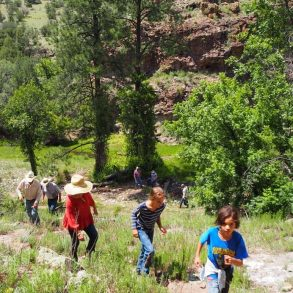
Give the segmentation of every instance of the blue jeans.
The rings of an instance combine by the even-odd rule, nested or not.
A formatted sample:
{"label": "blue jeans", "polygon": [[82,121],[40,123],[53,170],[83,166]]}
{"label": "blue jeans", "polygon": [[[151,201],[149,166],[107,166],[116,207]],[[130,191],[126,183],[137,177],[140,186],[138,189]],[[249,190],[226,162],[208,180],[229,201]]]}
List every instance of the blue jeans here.
{"label": "blue jeans", "polygon": [[[86,253],[90,254],[89,255],[89,257],[94,250],[95,252],[95,249],[96,243],[98,239],[98,233],[94,225],[95,224],[91,224],[86,228],[84,230],[90,239],[86,248]],[[72,242],[71,247],[71,255],[76,261],[78,260],[77,253],[78,247],[80,242],[77,236],[77,231],[72,229],[68,229],[69,233],[71,237]]]}
{"label": "blue jeans", "polygon": [[48,208],[50,213],[51,213],[55,212],[57,205],[57,203],[58,197],[52,199],[48,199]]}
{"label": "blue jeans", "polygon": [[30,200],[26,199],[25,200],[25,208],[31,223],[38,225],[40,224],[40,219],[39,217],[37,208],[33,208],[33,207],[35,200],[35,199]]}
{"label": "blue jeans", "polygon": [[233,271],[231,270],[226,270],[226,277],[225,288],[223,288],[220,292],[218,278],[218,274],[214,274],[207,276],[207,285],[208,293],[228,293],[229,291],[230,284],[232,280],[233,276]]}
{"label": "blue jeans", "polygon": [[138,273],[144,273],[149,274],[149,268],[151,264],[152,258],[154,254],[154,248],[152,243],[153,241],[154,230],[149,230],[149,231],[141,229],[138,229],[138,232],[139,238],[141,242],[141,250],[140,254],[138,258],[137,267],[137,269],[136,269]]}

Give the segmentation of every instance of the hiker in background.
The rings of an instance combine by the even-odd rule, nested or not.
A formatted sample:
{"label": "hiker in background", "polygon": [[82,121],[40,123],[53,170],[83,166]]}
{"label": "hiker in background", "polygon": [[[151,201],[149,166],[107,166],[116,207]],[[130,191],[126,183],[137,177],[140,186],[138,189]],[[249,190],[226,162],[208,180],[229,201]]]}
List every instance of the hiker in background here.
{"label": "hiker in background", "polygon": [[141,250],[140,254],[138,258],[137,266],[136,270],[139,275],[143,273],[149,274],[149,268],[151,264],[154,254],[153,239],[155,222],[157,224],[162,234],[166,234],[167,230],[162,226],[160,216],[166,206],[164,202],[165,196],[162,188],[158,187],[153,187],[149,195],[148,200],[140,204],[137,208],[133,210],[131,217],[132,223],[132,233],[135,238],[139,238],[141,242]]}
{"label": "hiker in background", "polygon": [[138,188],[142,188],[141,170],[141,168],[137,166],[134,171],[133,173],[133,177],[135,182],[135,187]]}
{"label": "hiker in background", "polygon": [[85,181],[84,177],[78,174],[74,174],[71,179],[71,183],[65,185],[64,189],[67,195],[66,202],[66,208],[64,217],[63,222],[63,226],[67,228],[72,240],[71,249],[71,256],[77,261],[78,259],[77,252],[80,241],[84,241],[84,236],[82,231],[85,231],[89,238],[88,244],[86,248],[86,254],[90,257],[92,252],[95,251],[96,243],[98,239],[98,233],[95,227],[93,217],[91,211],[91,207],[95,215],[98,215],[95,203],[90,192],[92,190],[93,184],[89,181]]}
{"label": "hiker in background", "polygon": [[60,203],[61,201],[61,191],[57,185],[52,181],[55,179],[51,178],[43,178],[43,180],[41,182],[41,186],[43,194],[43,202],[46,196],[48,200],[48,208],[50,213],[54,213],[56,211],[57,205],[57,201],[58,199]]}
{"label": "hiker in background", "polygon": [[182,191],[182,197],[180,201],[180,209],[182,206],[183,203],[188,209],[189,204],[188,203],[188,187],[184,184],[181,185]]}
{"label": "hiker in background", "polygon": [[18,197],[20,201],[24,201],[26,211],[31,223],[38,225],[40,224],[40,219],[38,213],[38,206],[42,195],[41,186],[39,182],[35,177],[33,172],[29,171],[26,175],[24,179],[20,182],[16,190]]}
{"label": "hiker in background", "polygon": [[151,186],[154,187],[158,185],[157,181],[158,177],[157,173],[153,170],[152,169],[150,178],[151,182]]}
{"label": "hiker in background", "polygon": [[229,287],[233,277],[233,266],[243,266],[243,259],[247,258],[248,255],[244,241],[240,233],[234,230],[240,226],[239,212],[236,208],[229,206],[225,206],[218,211],[216,222],[217,227],[211,227],[201,235],[197,248],[194,263],[197,268],[201,267],[200,257],[200,253],[204,244],[207,243],[208,249],[207,254],[208,252],[207,260],[204,269],[204,276],[207,280],[208,293],[226,293],[229,291]]}

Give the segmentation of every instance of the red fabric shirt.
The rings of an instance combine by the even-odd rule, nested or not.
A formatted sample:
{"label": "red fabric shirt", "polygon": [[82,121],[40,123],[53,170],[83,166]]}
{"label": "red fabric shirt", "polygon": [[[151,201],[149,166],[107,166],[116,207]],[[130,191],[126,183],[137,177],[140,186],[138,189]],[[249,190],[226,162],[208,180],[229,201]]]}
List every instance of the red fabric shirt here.
{"label": "red fabric shirt", "polygon": [[85,193],[82,197],[78,198],[76,198],[73,196],[68,195],[66,201],[66,208],[64,217],[63,222],[63,226],[66,228],[81,230],[82,230],[89,226],[89,225],[94,223],[90,208],[90,206],[94,207],[94,201],[90,193]]}

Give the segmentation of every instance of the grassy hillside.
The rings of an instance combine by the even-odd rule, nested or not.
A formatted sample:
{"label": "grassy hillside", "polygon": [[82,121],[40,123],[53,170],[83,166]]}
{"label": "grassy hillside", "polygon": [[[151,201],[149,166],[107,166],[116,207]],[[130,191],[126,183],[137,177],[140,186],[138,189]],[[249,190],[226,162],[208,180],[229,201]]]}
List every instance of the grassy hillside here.
{"label": "grassy hillside", "polygon": [[[57,181],[61,182],[65,180],[66,174],[70,174],[78,172],[86,173],[90,178],[94,163],[94,159],[91,145],[90,140],[77,142],[72,145],[65,147],[47,147],[40,149],[36,152],[38,159],[40,176],[56,175]],[[25,159],[19,147],[8,143],[3,142],[0,146],[0,160],[2,163],[2,167],[0,167],[0,175],[2,179],[1,185],[5,186],[10,192],[14,192],[17,182],[30,168],[29,164]],[[178,145],[169,145],[158,142],[157,150],[165,165],[157,170],[159,178],[171,176],[180,179],[184,181],[188,180],[192,180],[191,173],[180,160],[179,155],[182,146]],[[111,136],[109,143],[109,160],[105,175],[109,175],[116,170],[120,170],[126,168],[126,154],[125,139],[122,134],[116,134]],[[15,180],[11,182],[12,173]],[[149,174],[143,174],[144,178]],[[19,167],[15,171],[15,166]],[[78,147],[80,145],[84,146]]]}
{"label": "grassy hillside", "polygon": [[[83,259],[80,263],[87,272],[99,278],[88,280],[76,285],[67,285],[71,276],[66,268],[52,268],[37,261],[40,247],[47,247],[59,254],[69,257],[70,243],[70,237],[62,228],[62,221],[63,213],[53,216],[48,213],[46,203],[42,203],[39,210],[41,219],[41,225],[38,229],[29,225],[23,208],[17,200],[9,198],[2,198],[0,208],[0,243],[5,242],[8,246],[0,244],[0,291],[5,292],[64,292],[64,288],[69,292],[167,292],[166,284],[176,280],[187,281],[189,276],[187,268],[191,267],[199,235],[214,222],[214,218],[204,214],[203,210],[198,207],[187,209],[178,209],[178,203],[167,195],[167,207],[162,216],[162,221],[169,231],[164,237],[156,229],[154,242],[157,253],[154,262],[150,277],[138,277],[135,272],[135,265],[139,250],[139,241],[132,238],[130,227],[130,214],[132,210],[138,203],[146,198],[145,192],[134,200],[118,201],[119,193],[111,201],[103,200],[99,192],[94,194],[99,213],[95,220],[99,235],[97,249],[91,262]],[[293,251],[293,242],[292,223],[283,221],[279,216],[266,216],[242,219],[240,230],[246,241],[249,253],[265,251],[273,256],[284,252]],[[1,182],[2,188],[14,189],[18,181],[29,168],[18,147],[4,144],[0,148]],[[75,149],[68,159],[59,161],[58,170],[74,172],[82,170],[90,172],[93,164],[90,145],[86,145],[81,148]],[[256,286],[249,281],[245,268],[236,269],[231,292],[271,292],[267,289]],[[111,136],[109,152],[111,162],[121,167],[125,166],[125,156],[124,137],[120,135]],[[170,170],[180,170],[180,161],[177,155],[182,146],[170,146],[158,143],[158,151]],[[74,148],[74,145],[66,148],[46,148],[39,151],[38,156],[44,161],[49,159],[49,154]],[[79,256],[84,254],[86,243],[81,243],[79,250]],[[6,241],[11,237],[12,243]],[[18,253],[14,252],[18,246]],[[203,262],[206,255],[202,255]],[[156,278],[156,274],[162,277]]]}
{"label": "grassy hillside", "polygon": [[[206,215],[199,208],[187,209],[178,209],[178,205],[169,199],[167,208],[162,215],[162,220],[169,232],[163,237],[156,228],[154,243],[157,251],[150,277],[137,276],[135,272],[135,265],[139,250],[139,241],[132,238],[130,227],[130,213],[137,203],[133,201],[125,202],[118,202],[110,205],[100,200],[99,195],[95,194],[99,215],[95,220],[99,235],[97,247],[91,262],[82,259],[80,263],[88,273],[98,277],[99,281],[92,279],[77,285],[67,287],[68,292],[167,292],[165,285],[172,280],[188,280],[188,269],[192,264],[196,245],[200,233],[213,224],[214,218]],[[0,273],[1,281],[0,292],[13,292],[17,288],[18,292],[63,292],[70,277],[67,269],[53,268],[38,263],[37,258],[40,247],[47,247],[62,255],[69,256],[70,244],[70,238],[66,231],[58,227],[63,215],[50,216],[45,208],[40,207],[41,227],[35,228],[26,224],[26,216],[20,204],[14,201],[6,201],[1,208],[5,213],[0,219],[1,227],[0,236],[4,234],[8,235],[22,228],[27,228],[27,235],[19,239],[27,248],[16,254],[13,249],[9,249],[3,244],[0,248]],[[244,236],[250,253],[265,250],[273,254],[288,251],[293,251],[293,243],[286,241],[288,236],[293,236],[290,224],[282,221],[277,217],[263,217],[250,219],[242,219],[240,231]],[[254,286],[249,282],[244,268],[236,269],[231,292],[271,292],[263,288]],[[86,242],[82,242],[79,248],[79,256],[84,254]],[[156,281],[155,272],[162,272],[162,276]],[[201,255],[203,261],[206,255]]]}

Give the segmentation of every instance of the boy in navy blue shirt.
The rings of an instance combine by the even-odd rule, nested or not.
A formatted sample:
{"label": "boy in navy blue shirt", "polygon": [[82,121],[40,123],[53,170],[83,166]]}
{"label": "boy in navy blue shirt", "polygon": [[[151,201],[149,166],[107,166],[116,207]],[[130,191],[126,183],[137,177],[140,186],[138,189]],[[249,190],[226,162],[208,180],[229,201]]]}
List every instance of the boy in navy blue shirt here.
{"label": "boy in navy blue shirt", "polygon": [[142,273],[149,274],[149,268],[151,264],[154,253],[153,240],[155,222],[157,224],[162,234],[166,234],[167,230],[162,226],[160,216],[166,206],[164,202],[165,197],[163,189],[159,187],[155,187],[151,189],[149,197],[147,201],[140,204],[137,208],[133,210],[131,217],[132,223],[132,232],[133,236],[140,239],[141,243],[141,251],[138,259],[137,266],[136,270],[139,275]]}

